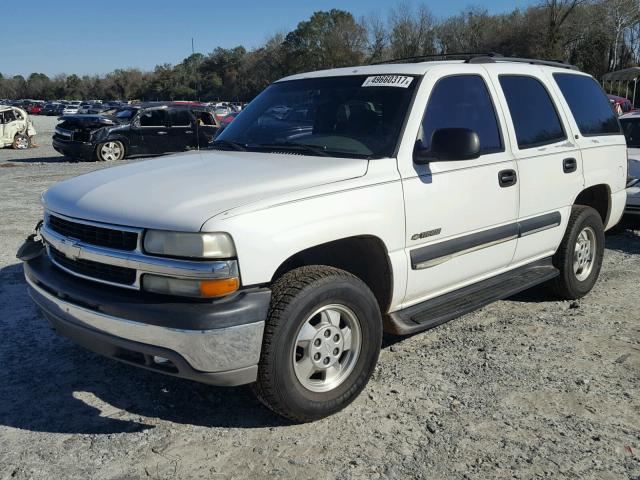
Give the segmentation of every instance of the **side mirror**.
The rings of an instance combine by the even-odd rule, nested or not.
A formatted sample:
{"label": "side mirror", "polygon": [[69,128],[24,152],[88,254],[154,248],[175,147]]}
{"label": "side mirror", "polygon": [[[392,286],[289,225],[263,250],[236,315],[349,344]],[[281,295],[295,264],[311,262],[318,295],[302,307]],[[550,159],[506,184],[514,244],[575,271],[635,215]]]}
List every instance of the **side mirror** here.
{"label": "side mirror", "polygon": [[431,149],[422,148],[422,141],[417,141],[414,151],[414,163],[419,164],[425,164],[436,161],[444,161],[467,160],[480,157],[480,141],[476,132],[466,128],[443,128],[433,132],[431,140]]}

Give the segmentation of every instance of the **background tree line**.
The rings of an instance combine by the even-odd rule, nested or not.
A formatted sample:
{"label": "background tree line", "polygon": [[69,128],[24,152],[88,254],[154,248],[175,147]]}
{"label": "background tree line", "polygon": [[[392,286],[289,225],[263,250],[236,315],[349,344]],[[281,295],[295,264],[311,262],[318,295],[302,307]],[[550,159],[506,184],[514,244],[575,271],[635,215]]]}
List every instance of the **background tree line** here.
{"label": "background tree line", "polygon": [[248,50],[241,46],[227,49],[218,47],[208,54],[195,53],[176,65],[158,65],[150,72],[137,69],[118,69],[103,76],[57,75],[51,78],[41,73],[32,73],[27,79],[21,76],[5,77],[0,74],[0,98],[73,99],[115,99],[168,100],[187,99],[248,101],[275,79],[298,72],[368,63],[414,56],[460,52],[497,52],[509,56],[565,60],[599,78],[606,72],[637,65],[640,61],[640,0],[545,0],[531,7],[493,15],[481,7],[470,7],[456,15],[442,19],[435,17],[426,6],[398,5],[385,16],[375,15],[357,19],[349,12],[336,9],[316,12],[291,32],[275,34],[259,48]]}

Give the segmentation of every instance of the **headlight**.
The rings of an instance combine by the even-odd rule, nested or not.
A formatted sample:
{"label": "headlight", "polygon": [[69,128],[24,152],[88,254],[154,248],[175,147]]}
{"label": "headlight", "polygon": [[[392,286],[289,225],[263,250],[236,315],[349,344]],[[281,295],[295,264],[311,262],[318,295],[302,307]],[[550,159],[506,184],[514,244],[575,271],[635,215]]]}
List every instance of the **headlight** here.
{"label": "headlight", "polygon": [[230,235],[223,233],[191,233],[175,232],[155,230],[149,230],[145,233],[144,240],[144,248],[146,252],[154,254],[178,257],[201,258],[231,258],[236,256],[235,248]]}
{"label": "headlight", "polygon": [[202,280],[196,279],[183,279],[146,274],[142,278],[142,288],[146,291],[168,295],[207,298],[219,297],[233,293],[239,288],[239,279],[235,277],[223,279]]}

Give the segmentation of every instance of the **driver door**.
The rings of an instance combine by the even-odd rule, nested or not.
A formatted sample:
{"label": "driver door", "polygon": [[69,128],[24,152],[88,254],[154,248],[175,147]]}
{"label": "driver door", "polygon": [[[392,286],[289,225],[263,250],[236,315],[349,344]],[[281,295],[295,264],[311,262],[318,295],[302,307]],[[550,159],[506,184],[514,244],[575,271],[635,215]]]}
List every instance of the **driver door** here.
{"label": "driver door", "polygon": [[444,76],[442,70],[428,74],[423,81],[414,109],[422,102],[424,114],[418,131],[414,133],[424,149],[428,149],[433,131],[444,128],[469,128],[479,135],[481,153],[479,158],[467,160],[433,161],[426,165],[416,165],[411,158],[399,158],[405,201],[406,227],[406,254],[409,262],[406,294],[404,303],[406,307],[470,284],[497,273],[510,264],[516,248],[519,188],[516,163],[509,147],[504,116],[494,99],[495,92],[486,72],[479,66],[474,71],[466,64],[463,69],[456,66],[448,67]]}
{"label": "driver door", "polygon": [[139,149],[139,154],[161,154],[169,151],[168,124],[168,118],[166,109],[159,109],[148,109],[141,112],[137,120],[140,138]]}

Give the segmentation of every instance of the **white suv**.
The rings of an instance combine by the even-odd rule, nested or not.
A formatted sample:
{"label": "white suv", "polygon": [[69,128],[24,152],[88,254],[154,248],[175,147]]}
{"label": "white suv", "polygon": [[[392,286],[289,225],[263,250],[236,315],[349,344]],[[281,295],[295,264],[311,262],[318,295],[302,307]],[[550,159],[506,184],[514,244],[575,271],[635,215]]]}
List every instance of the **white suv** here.
{"label": "white suv", "polygon": [[208,151],[198,151],[101,170],[59,183],[43,194],[44,225],[20,250],[31,295],[58,332],[101,354],[142,367],[216,385],[252,384],[260,399],[274,411],[298,422],[317,419],[342,409],[362,391],[377,363],[383,330],[402,335],[421,331],[545,281],[561,298],[576,299],[590,292],[598,276],[604,251],[604,231],[617,223],[625,207],[626,142],[605,95],[593,78],[561,63],[483,56],[464,59],[361,66],[293,75],[272,84],[231,123]]}

